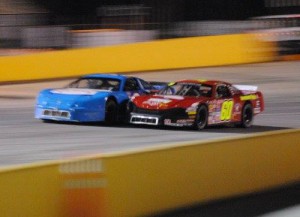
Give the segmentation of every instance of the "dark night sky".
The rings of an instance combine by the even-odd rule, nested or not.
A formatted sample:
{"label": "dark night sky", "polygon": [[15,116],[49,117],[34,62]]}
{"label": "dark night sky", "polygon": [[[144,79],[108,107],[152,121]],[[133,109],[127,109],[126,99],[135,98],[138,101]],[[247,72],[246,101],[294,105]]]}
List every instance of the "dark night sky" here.
{"label": "dark night sky", "polygon": [[192,0],[188,0],[189,4],[185,5],[187,13],[186,14],[186,20],[201,19],[231,19],[229,20],[236,19],[245,19],[254,16],[258,16],[264,13],[263,8],[264,10],[264,5],[262,0],[198,0],[194,1]]}
{"label": "dark night sky", "polygon": [[45,7],[53,13],[63,15],[91,15],[96,13],[96,8],[105,5],[113,5],[136,4],[141,4],[160,7],[161,11],[167,10],[170,8],[183,10],[181,18],[185,20],[198,20],[221,19],[246,19],[247,17],[263,15],[264,9],[263,0],[59,0],[43,1],[35,0],[37,4]]}
{"label": "dark night sky", "polygon": [[88,14],[95,13],[97,7],[101,7],[102,5],[106,5],[135,4],[140,3],[140,0],[50,0],[52,1],[45,0],[43,1],[35,0],[36,4],[40,5],[45,7],[52,12],[60,14]]}

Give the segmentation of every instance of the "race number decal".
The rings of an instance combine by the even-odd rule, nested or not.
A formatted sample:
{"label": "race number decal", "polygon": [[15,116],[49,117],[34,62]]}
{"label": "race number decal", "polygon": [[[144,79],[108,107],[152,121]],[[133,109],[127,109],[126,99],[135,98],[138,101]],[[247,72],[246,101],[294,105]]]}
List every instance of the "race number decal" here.
{"label": "race number decal", "polygon": [[224,101],[222,105],[221,112],[221,121],[227,121],[231,119],[232,114],[233,102],[232,100],[227,100],[229,101]]}

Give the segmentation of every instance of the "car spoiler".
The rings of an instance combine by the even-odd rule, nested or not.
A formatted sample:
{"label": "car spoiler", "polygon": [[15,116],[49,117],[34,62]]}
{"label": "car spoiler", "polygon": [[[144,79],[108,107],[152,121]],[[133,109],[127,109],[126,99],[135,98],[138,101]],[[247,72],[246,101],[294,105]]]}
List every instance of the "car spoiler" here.
{"label": "car spoiler", "polygon": [[233,85],[234,87],[242,91],[257,91],[258,87],[253,85]]}

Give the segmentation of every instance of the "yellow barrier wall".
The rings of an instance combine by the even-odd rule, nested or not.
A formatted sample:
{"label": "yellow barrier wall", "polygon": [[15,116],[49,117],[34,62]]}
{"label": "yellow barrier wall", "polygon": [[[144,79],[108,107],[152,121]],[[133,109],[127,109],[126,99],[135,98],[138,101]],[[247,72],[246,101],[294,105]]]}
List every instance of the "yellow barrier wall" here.
{"label": "yellow barrier wall", "polygon": [[0,174],[0,217],[18,217],[22,216],[39,217],[130,217],[148,215],[159,212],[207,201],[238,195],[300,181],[300,130],[286,130],[269,133],[260,134],[253,136],[230,139],[172,145],[125,153],[87,157],[71,161],[29,166],[15,169],[1,169]]}
{"label": "yellow barrier wall", "polygon": [[109,200],[109,212],[111,217],[126,216],[130,217],[147,215],[164,210],[180,207],[197,203],[251,192],[289,183],[300,180],[300,130],[290,130],[283,133],[277,132],[252,137],[231,140],[231,139],[208,142],[198,142],[180,145],[159,150],[148,150],[148,151],[103,158],[108,182],[107,188]]}
{"label": "yellow barrier wall", "polygon": [[63,217],[62,196],[61,178],[59,175],[58,169],[59,165],[55,163],[53,164],[35,165],[11,169],[1,170],[0,175],[0,216],[4,217]]}
{"label": "yellow barrier wall", "polygon": [[0,57],[0,82],[15,81],[21,81],[53,78],[72,77],[90,73],[100,72],[107,73],[143,71],[194,67],[213,66],[259,62],[270,61],[274,59],[274,45],[256,40],[254,35],[240,34],[238,35],[232,35],[188,38],[174,39],[132,44],[97,48],[70,50],[20,56]]}

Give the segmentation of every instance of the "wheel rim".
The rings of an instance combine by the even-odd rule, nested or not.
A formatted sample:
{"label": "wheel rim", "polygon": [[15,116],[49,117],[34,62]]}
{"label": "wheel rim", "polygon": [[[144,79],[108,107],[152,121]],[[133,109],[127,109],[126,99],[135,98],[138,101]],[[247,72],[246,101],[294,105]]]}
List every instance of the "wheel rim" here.
{"label": "wheel rim", "polygon": [[200,129],[201,129],[205,126],[206,122],[206,118],[207,114],[206,110],[202,108],[202,109],[199,110],[197,117],[197,128]]}

